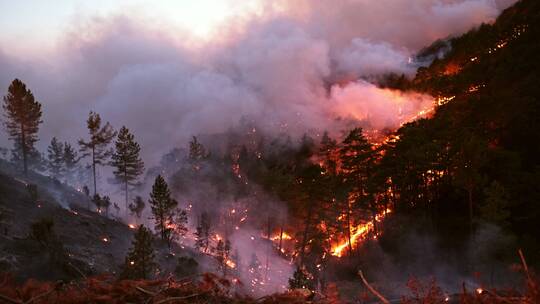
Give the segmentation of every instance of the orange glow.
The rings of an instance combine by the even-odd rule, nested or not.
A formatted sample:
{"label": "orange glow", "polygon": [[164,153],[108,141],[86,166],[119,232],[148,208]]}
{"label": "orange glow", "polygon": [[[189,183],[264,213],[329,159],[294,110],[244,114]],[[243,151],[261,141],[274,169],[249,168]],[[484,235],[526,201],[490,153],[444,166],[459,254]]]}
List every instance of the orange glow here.
{"label": "orange glow", "polygon": [[[365,223],[361,224],[357,226],[353,229],[351,237],[351,242],[353,246],[358,246],[358,242],[359,243],[366,239],[370,231],[372,231],[374,227],[374,221],[372,220]],[[346,250],[345,249],[349,247],[349,240],[345,239],[338,244],[332,248],[332,255],[339,257],[343,256]],[[387,209],[387,210],[380,213],[375,216],[375,221],[381,221],[387,214],[391,213],[391,209]]]}

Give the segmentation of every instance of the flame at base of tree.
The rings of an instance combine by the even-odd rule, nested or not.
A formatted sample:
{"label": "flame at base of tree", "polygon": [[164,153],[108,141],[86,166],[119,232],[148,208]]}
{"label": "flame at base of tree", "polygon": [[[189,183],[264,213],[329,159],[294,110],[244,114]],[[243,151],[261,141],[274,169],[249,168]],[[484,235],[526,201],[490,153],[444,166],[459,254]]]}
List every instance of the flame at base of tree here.
{"label": "flame at base of tree", "polygon": [[[348,239],[344,240],[340,242],[332,248],[331,254],[334,256],[341,257],[345,254],[346,250],[351,244],[353,248],[358,247],[360,243],[366,240],[374,230],[376,223],[382,221],[387,214],[391,213],[391,209],[386,209],[375,216],[375,219],[359,225],[353,228],[351,232],[350,243]],[[378,235],[374,235],[375,238]]]}

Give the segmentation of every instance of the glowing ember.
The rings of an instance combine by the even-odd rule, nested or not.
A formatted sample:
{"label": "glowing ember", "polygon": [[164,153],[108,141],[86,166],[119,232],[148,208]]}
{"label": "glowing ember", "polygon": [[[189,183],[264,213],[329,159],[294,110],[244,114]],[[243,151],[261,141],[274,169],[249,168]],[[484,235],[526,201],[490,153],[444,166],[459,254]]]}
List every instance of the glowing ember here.
{"label": "glowing ember", "polygon": [[137,227],[133,224],[129,224],[128,226],[130,229],[134,229]]}
{"label": "glowing ember", "polygon": [[236,266],[236,265],[232,260],[228,259],[225,262],[228,267],[231,268],[235,268]]}
{"label": "glowing ember", "polygon": [[105,242],[109,242],[109,239],[105,237],[101,239],[103,240],[101,241]]}

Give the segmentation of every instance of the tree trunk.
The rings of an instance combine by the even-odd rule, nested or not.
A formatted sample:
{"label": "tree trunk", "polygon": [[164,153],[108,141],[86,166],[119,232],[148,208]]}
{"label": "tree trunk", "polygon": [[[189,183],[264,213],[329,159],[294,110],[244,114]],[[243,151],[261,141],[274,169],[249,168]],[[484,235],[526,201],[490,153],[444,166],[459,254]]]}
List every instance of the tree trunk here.
{"label": "tree trunk", "polygon": [[308,212],[306,220],[305,228],[303,233],[303,237],[301,245],[300,260],[300,265],[303,265],[305,252],[305,248],[307,243],[308,233],[310,228],[312,215],[313,211],[313,205],[311,202],[309,205]]}
{"label": "tree trunk", "polygon": [[21,124],[21,145],[23,160],[24,175],[27,176],[28,167],[27,163],[26,136],[24,126],[25,125]]}
{"label": "tree trunk", "polygon": [[351,208],[350,201],[351,200],[347,199],[347,233],[348,243],[349,253],[350,257],[352,257],[353,251],[352,239],[351,232],[352,227],[351,226]]}
{"label": "tree trunk", "polygon": [[96,168],[95,151],[95,147],[93,144],[92,149],[92,165],[93,175],[94,193],[94,197],[97,193],[97,189],[96,174]]}
{"label": "tree trunk", "polygon": [[283,236],[283,223],[280,227],[280,231],[279,246],[279,252],[281,253],[282,246]]}
{"label": "tree trunk", "polygon": [[468,197],[469,213],[469,217],[470,231],[471,235],[472,235],[474,231],[473,218],[474,217],[473,210],[473,189],[472,185],[469,185],[467,190],[468,192]]}

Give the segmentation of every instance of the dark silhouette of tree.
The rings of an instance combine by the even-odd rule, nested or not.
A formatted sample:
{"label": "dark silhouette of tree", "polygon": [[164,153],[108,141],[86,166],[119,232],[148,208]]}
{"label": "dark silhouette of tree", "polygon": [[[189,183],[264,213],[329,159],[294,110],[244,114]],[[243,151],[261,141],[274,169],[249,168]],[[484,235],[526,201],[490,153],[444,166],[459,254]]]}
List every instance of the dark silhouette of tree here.
{"label": "dark silhouette of tree", "polygon": [[120,129],[115,145],[115,150],[112,156],[112,160],[110,164],[116,169],[113,172],[117,182],[123,185],[123,189],[125,194],[125,200],[126,214],[128,210],[129,192],[129,187],[139,184],[137,182],[139,177],[143,172],[144,168],[144,164],[140,157],[140,146],[134,139],[134,135],[124,126]]}
{"label": "dark silhouette of tree", "polygon": [[65,171],[64,168],[64,145],[55,138],[57,137],[53,137],[47,150],[48,154],[48,167],[50,172],[53,177],[57,179],[61,179]]}
{"label": "dark silhouette of tree", "polygon": [[134,239],[132,242],[132,247],[126,256],[121,277],[127,279],[147,279],[151,277],[152,272],[156,269],[157,265],[154,260],[155,256],[152,244],[152,235],[150,231],[142,225],[140,225],[135,234]]}
{"label": "dark silhouette of tree", "polygon": [[64,143],[63,160],[63,164],[65,171],[65,178],[67,183],[72,185],[74,184],[73,180],[74,180],[77,169],[78,157],[77,153],[73,147],[67,142]]}
{"label": "dark silhouette of tree", "polygon": [[107,159],[112,155],[113,151],[107,147],[116,135],[116,133],[108,122],[102,127],[100,115],[94,112],[90,112],[87,122],[87,127],[91,138],[87,141],[80,139],[78,142],[80,146],[80,150],[82,153],[81,158],[91,157],[91,164],[94,188],[94,194],[97,194],[97,187],[96,166],[107,164]]}
{"label": "dark silhouette of tree", "polygon": [[[352,253],[353,247],[351,236],[352,230],[357,223],[356,221],[362,218],[361,212],[363,207],[364,211],[367,204],[372,203],[367,195],[367,180],[370,175],[370,171],[373,166],[373,151],[372,146],[364,136],[361,128],[352,129],[342,142],[340,152],[341,174],[343,181],[348,193],[347,198],[339,201],[344,204],[344,208],[339,208],[345,212],[344,221],[345,222],[344,229],[348,240],[349,252]],[[376,209],[370,206],[373,212],[373,217],[375,217]]]}
{"label": "dark silhouette of tree", "polygon": [[230,243],[228,240],[224,241],[221,239],[219,239],[214,250],[215,252],[215,257],[218,263],[220,269],[224,276],[228,275],[227,274],[227,271],[229,267],[228,262],[229,262],[231,247]]}
{"label": "dark silhouette of tree", "polygon": [[145,203],[141,196],[136,196],[132,203],[130,203],[128,207],[132,215],[135,215],[139,220],[145,207]]}
{"label": "dark silhouette of tree", "polygon": [[167,184],[162,176],[158,175],[155,180],[150,197],[149,203],[155,220],[155,228],[160,234],[162,240],[166,241],[169,247],[171,246],[172,229],[171,227],[173,219],[174,211],[178,204],[171,196],[171,194]]}
{"label": "dark silhouette of tree", "polygon": [[205,148],[198,140],[196,136],[193,136],[192,139],[189,144],[189,160],[192,165],[192,169],[195,171],[199,171],[201,168],[201,162],[209,156],[208,153]]}
{"label": "dark silhouette of tree", "polygon": [[6,120],[4,124],[7,131],[11,139],[14,140],[14,154],[20,153],[22,157],[24,174],[27,175],[28,167],[28,161],[32,153],[36,153],[34,145],[38,138],[37,134],[39,130],[39,126],[42,122],[41,117],[42,116],[41,105],[34,97],[32,93],[21,80],[15,78],[8,89],[8,94],[3,97],[4,102],[3,106]]}
{"label": "dark silhouette of tree", "polygon": [[306,272],[302,267],[298,266],[295,271],[292,278],[289,278],[289,289],[306,289],[313,290],[314,288],[313,284],[313,280],[310,279]]}
{"label": "dark silhouette of tree", "polygon": [[203,212],[200,217],[197,225],[195,234],[196,238],[195,243],[195,248],[202,252],[207,253],[209,248],[210,242],[211,228],[210,219],[207,212]]}
{"label": "dark silhouette of tree", "polygon": [[172,219],[173,229],[172,234],[173,232],[173,238],[178,239],[184,238],[188,231],[188,227],[187,226],[188,222],[188,218],[186,210],[179,208],[177,208],[174,212]]}

